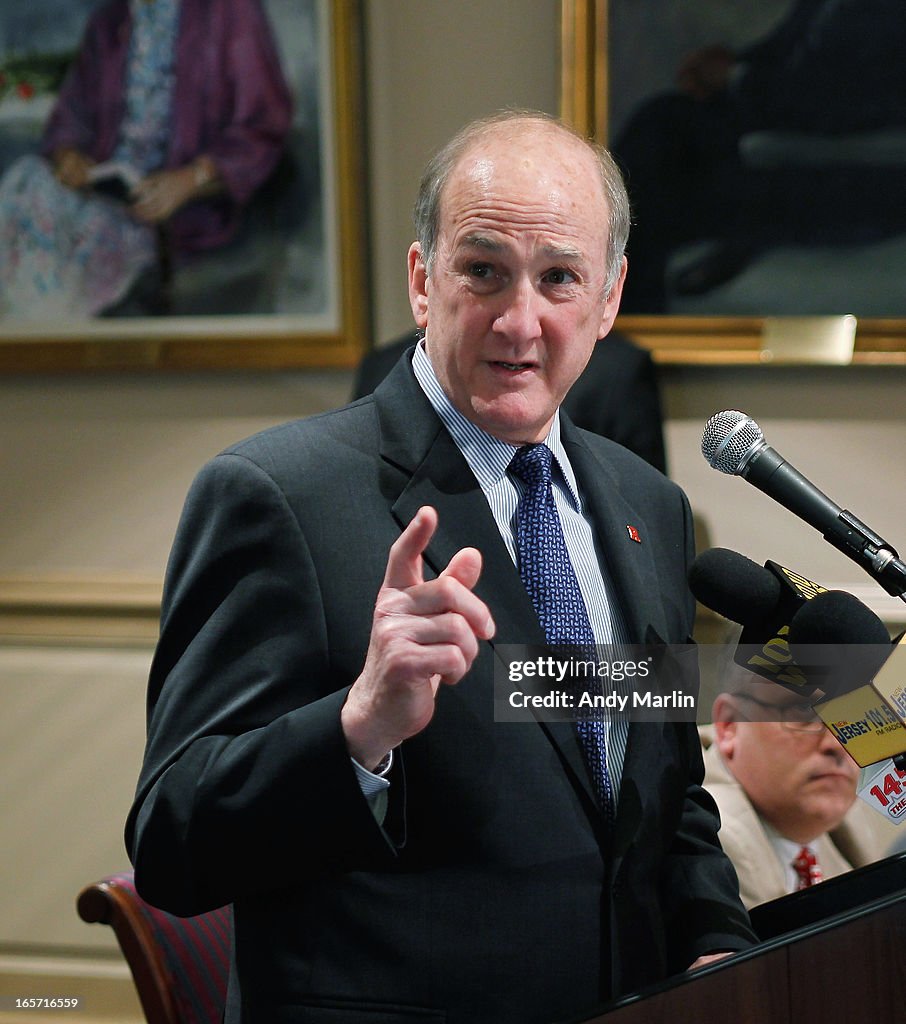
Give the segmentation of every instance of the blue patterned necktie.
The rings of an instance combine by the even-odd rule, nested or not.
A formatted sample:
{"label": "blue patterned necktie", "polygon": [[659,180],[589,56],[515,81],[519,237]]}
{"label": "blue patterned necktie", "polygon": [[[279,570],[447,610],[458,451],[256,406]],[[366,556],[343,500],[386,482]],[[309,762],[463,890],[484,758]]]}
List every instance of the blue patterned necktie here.
{"label": "blue patterned necktie", "polygon": [[[517,509],[516,542],[520,574],[524,585],[533,603],[548,644],[578,649],[579,656],[596,660],[595,639],[586,608],[568,552],[559,516],[554,501],[551,482],[552,453],[545,444],[521,446],[510,462],[508,470],[523,483],[525,488]],[[613,816],[612,788],[606,765],[605,724],[602,709],[582,709],[576,727],[599,802],[609,818]]]}

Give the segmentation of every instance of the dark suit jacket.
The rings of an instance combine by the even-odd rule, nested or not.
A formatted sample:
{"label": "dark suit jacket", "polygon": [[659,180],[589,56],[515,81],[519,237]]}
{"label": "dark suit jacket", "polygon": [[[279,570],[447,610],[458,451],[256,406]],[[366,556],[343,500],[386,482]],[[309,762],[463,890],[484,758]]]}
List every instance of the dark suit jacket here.
{"label": "dark suit jacket", "polygon": [[[564,400],[562,407],[577,426],[618,442],[666,474],[666,459],[661,408],[655,366],[649,352],[623,335],[613,331],[595,346],[589,363]],[[406,350],[417,342],[420,332],[413,331],[381,347],[371,349],[360,362],[355,377],[353,397],[360,398],[373,392]]]}
{"label": "dark suit jacket", "polygon": [[[401,363],[375,395],[343,409],[271,430],[232,448],[204,468],[190,492],[168,570],[160,641],[151,674],[148,749],[126,835],[140,892],[151,902],[183,915],[234,902],[236,985],[228,1021],[434,1021],[526,1024],[561,1019],[683,968],[706,950],[743,948],[752,940],[731,867],[716,843],[714,805],[701,788],[701,747],[693,725],[632,725],[615,829],[611,833],[594,799],[571,724],[503,723],[493,719],[492,674],[498,645],[542,641],[537,618],[476,480],[414,380],[410,364]],[[379,828],[356,782],[338,718],[345,695],[364,663],[373,608],[390,545],[422,504],[436,506],[441,524],[425,555],[426,572],[437,573],[464,544],[479,547],[486,562],[477,591],[492,609],[499,631],[458,686],[441,689],[432,723],[397,751],[385,824]],[[629,452],[564,421],[562,436],[586,496],[633,637],[686,641],[693,605],[684,581],[692,531],[688,505],[678,488]],[[635,525],[643,543],[630,540],[626,524]]]}

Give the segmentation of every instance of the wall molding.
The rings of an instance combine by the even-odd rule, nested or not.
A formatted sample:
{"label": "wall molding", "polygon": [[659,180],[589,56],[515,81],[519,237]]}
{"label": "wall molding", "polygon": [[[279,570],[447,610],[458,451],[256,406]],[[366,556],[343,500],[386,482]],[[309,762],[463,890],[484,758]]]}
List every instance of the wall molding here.
{"label": "wall molding", "polygon": [[[0,644],[31,643],[46,645],[100,645],[153,646],[158,638],[162,584],[159,580],[120,577],[19,576],[0,578]],[[892,628],[906,626],[906,603],[883,592],[878,585],[868,584],[830,584],[827,588],[847,590],[872,609]],[[710,642],[720,617],[699,606],[699,625],[696,634],[702,642]]]}
{"label": "wall molding", "polygon": [[135,645],[153,645],[158,635],[162,583],[158,580],[123,577],[23,576],[0,577],[0,643]]}

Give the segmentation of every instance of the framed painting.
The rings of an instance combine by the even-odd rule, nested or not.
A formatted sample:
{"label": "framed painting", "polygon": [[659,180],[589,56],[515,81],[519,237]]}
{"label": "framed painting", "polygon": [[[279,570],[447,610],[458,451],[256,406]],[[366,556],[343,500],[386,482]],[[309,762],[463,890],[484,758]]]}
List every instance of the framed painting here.
{"label": "framed painting", "polygon": [[771,358],[761,339],[765,320],[852,315],[858,319],[853,362],[906,365],[906,210],[901,197],[906,168],[906,80],[900,55],[906,42],[906,21],[896,0],[830,0],[768,0],[754,7],[742,0],[562,0],[561,112],[567,120],[609,147],[624,168],[633,206],[633,226],[628,249],[629,271],[619,324],[666,362],[758,363]]}
{"label": "framed painting", "polygon": [[0,15],[0,372],[37,372],[82,369],[192,369],[354,366],[368,337],[361,81],[361,0],[158,0],[145,6],[128,0],[32,0],[26,5],[5,5]]}

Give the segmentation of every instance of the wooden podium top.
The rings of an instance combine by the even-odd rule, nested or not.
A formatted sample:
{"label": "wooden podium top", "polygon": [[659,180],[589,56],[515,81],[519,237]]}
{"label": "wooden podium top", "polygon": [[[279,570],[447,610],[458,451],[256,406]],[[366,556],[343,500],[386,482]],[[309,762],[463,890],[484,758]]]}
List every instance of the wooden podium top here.
{"label": "wooden podium top", "polygon": [[906,1018],[906,853],[839,877],[752,910],[753,925],[763,941],[755,947],[697,971],[676,976],[659,985],[609,1004],[582,1024],[755,1024],[894,1024]]}

